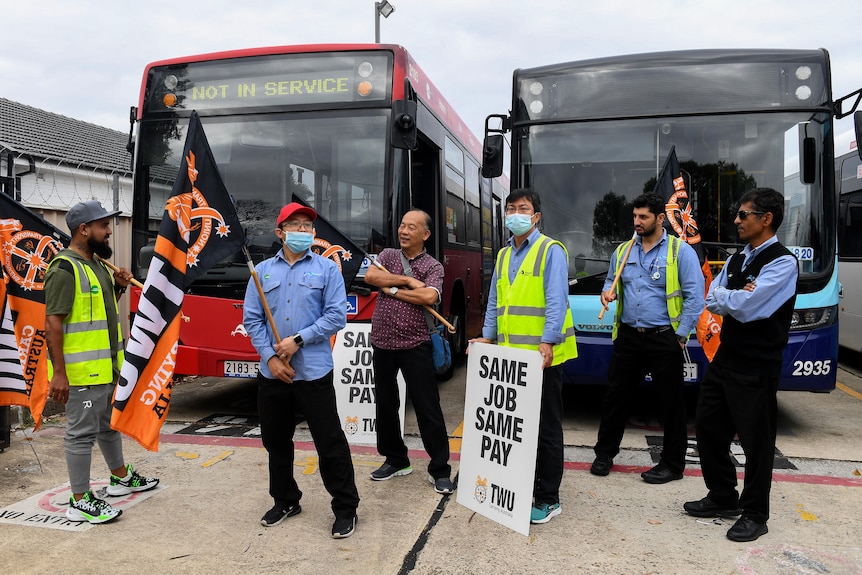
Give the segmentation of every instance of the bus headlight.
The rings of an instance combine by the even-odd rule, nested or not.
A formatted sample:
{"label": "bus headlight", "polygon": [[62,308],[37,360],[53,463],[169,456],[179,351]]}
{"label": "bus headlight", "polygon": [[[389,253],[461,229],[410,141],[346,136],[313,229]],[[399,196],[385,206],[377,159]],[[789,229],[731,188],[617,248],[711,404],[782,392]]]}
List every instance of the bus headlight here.
{"label": "bus headlight", "polygon": [[833,324],[837,317],[837,306],[803,309],[794,310],[791,321],[790,331],[799,330],[809,330],[827,326]]}
{"label": "bus headlight", "polygon": [[361,81],[357,86],[357,91],[359,95],[365,97],[372,93],[372,84],[368,81]]}
{"label": "bus headlight", "polygon": [[371,75],[373,71],[373,67],[371,63],[366,61],[361,63],[358,68],[357,71],[360,77],[367,78]]}
{"label": "bus headlight", "polygon": [[807,100],[811,97],[812,93],[811,88],[806,85],[800,85],[795,91],[795,95],[798,100],[803,101]]}

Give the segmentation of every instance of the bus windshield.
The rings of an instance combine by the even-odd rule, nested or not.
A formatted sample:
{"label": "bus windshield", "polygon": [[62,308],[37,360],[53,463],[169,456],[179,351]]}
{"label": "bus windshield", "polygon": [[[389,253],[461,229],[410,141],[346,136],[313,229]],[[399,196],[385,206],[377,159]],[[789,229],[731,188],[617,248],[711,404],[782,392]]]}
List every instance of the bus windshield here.
{"label": "bus windshield", "polygon": [[[388,131],[388,110],[250,115],[202,119],[211,148],[228,192],[235,198],[239,218],[243,225],[254,261],[273,256],[278,248],[274,234],[276,213],[295,194],[316,207],[319,213],[366,251],[373,251],[373,233],[385,234],[384,172]],[[140,167],[146,175],[138,182],[149,187],[149,218],[155,222],[160,219],[180,165],[188,121],[173,119],[142,122],[139,135]]]}
{"label": "bus windshield", "polygon": [[[593,281],[577,281],[572,287],[572,294],[600,293],[610,255],[619,243],[633,236],[631,201],[638,195],[654,190],[656,179],[673,146],[685,179],[692,211],[710,260],[722,261],[741,246],[733,222],[741,194],[755,187],[773,187],[785,195],[785,218],[779,230],[779,240],[800,256],[801,278],[824,278],[832,270],[834,254],[831,189],[825,191],[819,177],[810,185],[800,179],[800,154],[803,139],[812,138],[821,159],[829,120],[828,114],[790,112],[678,117],[532,125],[517,129],[519,180],[542,194],[543,232],[563,242],[569,250],[571,278],[595,276]],[[817,165],[816,174],[828,173],[828,167]]]}

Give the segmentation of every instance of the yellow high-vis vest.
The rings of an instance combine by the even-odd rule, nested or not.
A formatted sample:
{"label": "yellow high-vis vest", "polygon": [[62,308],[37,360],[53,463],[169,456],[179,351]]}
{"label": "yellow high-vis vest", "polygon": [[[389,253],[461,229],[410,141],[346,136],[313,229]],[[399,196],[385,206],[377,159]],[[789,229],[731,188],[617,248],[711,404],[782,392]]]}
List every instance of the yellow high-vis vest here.
{"label": "yellow high-vis vest", "polygon": [[[668,315],[674,331],[678,328],[683,307],[683,298],[679,279],[678,264],[678,254],[682,240],[676,236],[668,234],[668,240],[666,278],[666,295]],[[612,339],[616,339],[622,314],[623,296],[623,281],[618,281],[617,286],[617,296]],[[618,271],[623,255],[634,238],[620,245],[616,251],[615,276]]]}
{"label": "yellow high-vis vest", "polygon": [[[502,249],[498,256],[496,272],[497,278],[496,288],[497,300],[497,337],[499,345],[525,349],[537,350],[541,343],[545,324],[546,305],[544,285],[543,281],[546,261],[546,253],[551,245],[559,245],[567,253],[565,247],[560,242],[540,234],[536,242],[531,245],[512,283],[508,279],[508,269],[513,247],[509,246]],[[577,348],[572,317],[567,302],[565,317],[561,332],[564,337],[563,342],[553,346],[553,366],[577,357]]]}
{"label": "yellow high-vis vest", "polygon": [[[114,293],[100,294],[102,287],[94,271],[84,264],[66,256],[55,256],[50,262],[49,267],[57,265],[61,259],[70,262],[74,271],[76,291],[72,311],[63,319],[63,353],[66,371],[70,386],[82,386],[112,383],[114,378],[112,356],[112,348],[105,305],[114,305],[119,318],[119,311]],[[118,321],[117,330],[117,355],[118,369],[123,364],[123,345],[121,329]],[[53,377],[53,364],[49,358],[48,369],[49,378]]]}

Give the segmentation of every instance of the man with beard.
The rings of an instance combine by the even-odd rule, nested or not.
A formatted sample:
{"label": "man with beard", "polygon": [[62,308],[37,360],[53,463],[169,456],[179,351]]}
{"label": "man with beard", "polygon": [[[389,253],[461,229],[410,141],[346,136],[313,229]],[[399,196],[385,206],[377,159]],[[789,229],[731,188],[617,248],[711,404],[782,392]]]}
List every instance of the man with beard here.
{"label": "man with beard", "polygon": [[46,337],[49,354],[49,397],[66,405],[67,425],[64,446],[72,494],[66,516],[69,521],[103,523],[118,517],[122,512],[94,495],[90,488],[90,469],[93,445],[97,441],[111,473],[107,494],[115,497],[155,488],[160,480],[139,475],[123,457],[121,435],[110,427],[113,391],[117,383],[123,358],[123,345],[117,302],[131,281],[132,273],[124,267],[112,274],[98,258],[110,259],[112,252],[109,242],[111,232],[110,219],[120,211],[107,212],[98,201],[91,200],[74,205],[65,217],[72,236],[69,248],[62,250],[51,260],[44,282],[46,305]]}
{"label": "man with beard", "polygon": [[[704,281],[696,252],[686,242],[664,231],[665,202],[658,194],[646,193],[633,200],[633,220],[636,236],[619,246],[611,258],[609,269],[600,299],[606,310],[610,302],[617,301],[612,337],[614,342],[608,376],[609,380],[595,450],[596,457],[590,470],[593,475],[607,476],[620,447],[630,406],[636,397],[638,387],[649,373],[659,397],[662,423],[664,427],[662,451],[658,465],[640,475],[649,484],[663,484],[683,477],[687,444],[687,423],[685,409],[683,363],[686,343],[704,307]],[[618,272],[620,276],[616,289],[611,289]],[[627,250],[629,259],[621,263]]]}

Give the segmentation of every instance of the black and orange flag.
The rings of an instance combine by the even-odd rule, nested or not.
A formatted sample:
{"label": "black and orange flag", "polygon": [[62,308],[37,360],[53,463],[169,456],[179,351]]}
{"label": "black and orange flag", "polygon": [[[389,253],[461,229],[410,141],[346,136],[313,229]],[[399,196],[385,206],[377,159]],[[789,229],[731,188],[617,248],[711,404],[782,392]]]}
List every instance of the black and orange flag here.
{"label": "black and orange flag", "polygon": [[[363,250],[331,223],[318,214],[314,222],[315,236],[314,241],[310,249],[323,257],[333,260],[341,271],[346,289],[349,293],[352,283],[361,267],[365,254]],[[306,202],[294,193],[291,201],[308,206]]]}
{"label": "black and orange flag", "polygon": [[[684,180],[674,146],[672,146],[656,184],[654,191],[665,200],[665,214],[670,230],[693,247],[698,255],[704,280],[705,296],[708,292],[713,278],[706,252],[703,247],[696,220],[692,210]],[[696,336],[703,349],[707,359],[711,362],[719,346],[721,326],[721,317],[713,315],[709,310],[704,309],[696,325]]]}
{"label": "black and orange flag", "polygon": [[50,261],[56,253],[69,243],[70,237],[7,195],[0,193],[0,212],[3,216],[0,220],[0,405],[20,405],[29,407],[38,430],[47,397],[48,383],[47,368],[48,358],[45,334],[45,311],[44,278]]}
{"label": "black and orange flag", "polygon": [[233,205],[218,170],[197,113],[193,111],[190,120],[180,169],[167,202],[137,312],[131,327],[119,383],[115,392],[111,427],[135,439],[148,450],[158,451],[159,433],[168,413],[179,338],[181,311],[185,289],[212,266],[241,249],[244,242],[244,234]]}

